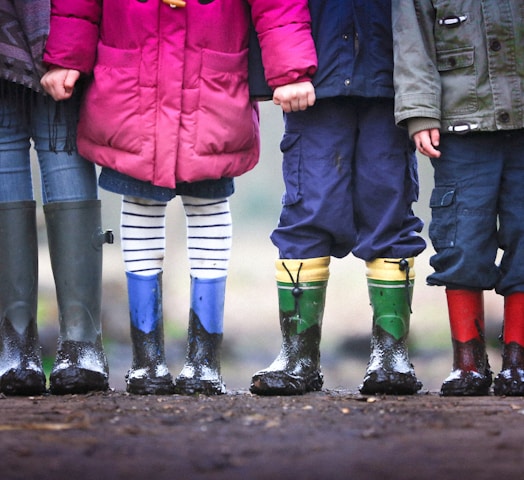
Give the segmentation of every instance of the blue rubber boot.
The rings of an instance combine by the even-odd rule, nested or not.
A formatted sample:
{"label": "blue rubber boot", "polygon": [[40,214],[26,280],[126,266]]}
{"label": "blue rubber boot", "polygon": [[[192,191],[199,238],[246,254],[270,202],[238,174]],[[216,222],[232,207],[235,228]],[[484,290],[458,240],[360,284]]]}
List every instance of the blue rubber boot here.
{"label": "blue rubber boot", "polygon": [[191,303],[188,332],[188,344],[185,364],[180,374],[175,381],[175,391],[179,394],[190,395],[194,394],[215,395],[225,394],[226,389],[221,377],[220,355],[223,336],[223,323],[226,277],[211,279],[202,279],[191,277]]}
{"label": "blue rubber boot", "polygon": [[126,272],[129,302],[131,335],[133,356],[132,365],[126,376],[127,392],[142,395],[152,394],[157,395],[166,395],[174,393],[174,385],[166,363],[164,349],[162,298],[162,272],[151,276],[142,276],[130,272]]}

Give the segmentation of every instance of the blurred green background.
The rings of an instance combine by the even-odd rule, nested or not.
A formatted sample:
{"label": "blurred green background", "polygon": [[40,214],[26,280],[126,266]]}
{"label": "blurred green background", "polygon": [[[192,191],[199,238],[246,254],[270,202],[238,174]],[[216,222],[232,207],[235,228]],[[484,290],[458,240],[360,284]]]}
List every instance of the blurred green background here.
{"label": "blurred green background", "polygon": [[[262,154],[259,165],[252,171],[236,180],[236,192],[231,201],[234,237],[228,284],[224,328],[223,375],[229,390],[243,390],[248,389],[252,373],[270,363],[279,351],[280,339],[274,269],[277,251],[268,238],[278,220],[283,189],[279,144],[283,128],[281,110],[271,103],[261,103]],[[321,350],[325,387],[356,390],[363,377],[369,352],[371,317],[363,262],[351,256],[344,259],[333,259],[326,303]],[[426,286],[425,278],[430,271],[429,258],[433,252],[429,244],[428,249],[418,257],[415,267],[417,276],[413,304],[410,341],[411,358],[419,378],[428,390],[438,390],[442,381],[450,371],[452,359],[444,289]],[[103,314],[104,341],[110,362],[110,385],[117,390],[125,389],[124,376],[131,363],[126,288],[119,243],[120,197],[100,190],[103,206],[103,227],[113,229],[116,243],[104,246]],[[164,302],[166,353],[172,375],[176,376],[182,367],[186,348],[186,334],[189,305],[189,273],[185,245],[185,220],[180,202],[177,198],[169,204],[167,223],[168,227],[164,277]],[[39,331],[48,370],[55,354],[58,329],[56,300],[47,247],[43,214],[40,208],[39,213],[40,264]],[[486,292],[486,318],[491,364],[494,371],[500,369],[500,349],[498,341],[502,318],[502,300],[492,292]],[[426,240],[430,213],[428,206],[432,185],[432,168],[427,158],[419,158],[421,195],[413,210],[426,222],[423,233]],[[38,168],[34,165],[35,194],[40,201]]]}

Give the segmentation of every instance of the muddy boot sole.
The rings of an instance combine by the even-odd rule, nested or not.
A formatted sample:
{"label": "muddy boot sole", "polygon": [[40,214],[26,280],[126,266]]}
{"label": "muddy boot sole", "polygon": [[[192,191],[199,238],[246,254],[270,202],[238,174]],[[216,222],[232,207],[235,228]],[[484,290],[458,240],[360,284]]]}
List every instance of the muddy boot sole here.
{"label": "muddy boot sole", "polygon": [[126,377],[126,391],[131,394],[142,395],[171,395],[175,393],[175,390],[171,375],[169,374],[161,377]]}
{"label": "muddy boot sole", "polygon": [[250,388],[250,392],[259,395],[302,395],[308,392],[317,391],[321,391],[323,384],[323,377],[321,371],[316,371],[304,376],[293,375],[282,371],[269,371],[267,372],[261,372],[253,376]]}
{"label": "muddy boot sole", "polygon": [[190,395],[201,394],[209,396],[218,395],[226,394],[226,388],[221,379],[211,380],[204,380],[196,378],[177,377],[175,381],[175,393],[181,395]]}
{"label": "muddy boot sole", "polygon": [[485,396],[489,395],[490,387],[492,383],[491,371],[486,371],[484,375],[477,372],[469,371],[462,371],[458,374],[453,375],[447,378],[442,385],[440,394],[443,396]]}
{"label": "muddy boot sole", "polygon": [[0,392],[1,392],[7,395],[20,396],[25,396],[40,395],[46,392],[46,380],[43,371],[30,369],[10,369],[0,377]]}
{"label": "muddy boot sole", "polygon": [[388,372],[382,369],[367,373],[359,389],[360,393],[367,395],[383,394],[400,395],[412,395],[417,393],[422,387],[422,383],[418,381],[414,373],[408,372]]}
{"label": "muddy boot sole", "polygon": [[78,394],[84,394],[93,391],[105,391],[109,389],[108,376],[104,373],[93,371],[73,366],[51,372],[50,380],[50,392],[55,395]]}

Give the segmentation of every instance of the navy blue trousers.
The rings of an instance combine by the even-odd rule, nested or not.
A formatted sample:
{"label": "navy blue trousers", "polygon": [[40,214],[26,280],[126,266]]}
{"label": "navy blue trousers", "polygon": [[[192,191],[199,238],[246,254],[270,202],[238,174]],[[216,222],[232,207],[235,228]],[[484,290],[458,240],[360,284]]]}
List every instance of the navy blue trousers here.
{"label": "navy blue trousers", "polygon": [[[495,288],[498,293],[505,295],[515,292],[524,292],[524,129],[510,132],[474,133],[462,136],[447,134],[442,136],[440,144],[441,158],[433,160],[435,183],[430,202],[433,217],[428,231],[436,253],[430,261],[435,272],[428,277],[428,284],[459,288],[488,290]],[[496,263],[499,249],[502,253],[500,264]]]}
{"label": "navy blue trousers", "polygon": [[425,249],[425,241],[418,235],[424,224],[412,211],[412,203],[418,199],[418,174],[413,145],[406,132],[394,125],[393,100],[338,97],[318,100],[315,106],[304,111],[285,114],[285,131],[281,144],[285,190],[279,224],[271,236],[281,258],[303,259],[330,256],[341,258],[350,253],[366,261],[382,258],[400,258],[416,256]]}

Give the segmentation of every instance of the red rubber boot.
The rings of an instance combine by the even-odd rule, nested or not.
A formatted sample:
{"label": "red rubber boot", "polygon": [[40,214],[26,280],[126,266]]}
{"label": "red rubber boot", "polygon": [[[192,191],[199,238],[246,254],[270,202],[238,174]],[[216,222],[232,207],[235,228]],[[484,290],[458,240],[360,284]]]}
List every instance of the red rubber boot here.
{"label": "red rubber boot", "polygon": [[441,396],[477,396],[488,395],[492,380],[492,376],[486,352],[484,333],[485,326],[484,319],[483,291],[463,290],[455,290],[447,289],[446,292],[454,357],[452,373],[444,380],[441,389]]}
{"label": "red rubber boot", "polygon": [[501,371],[496,377],[494,383],[494,391],[495,395],[504,396],[524,396],[524,292],[516,292],[505,297],[504,314],[503,346],[502,365]]}

